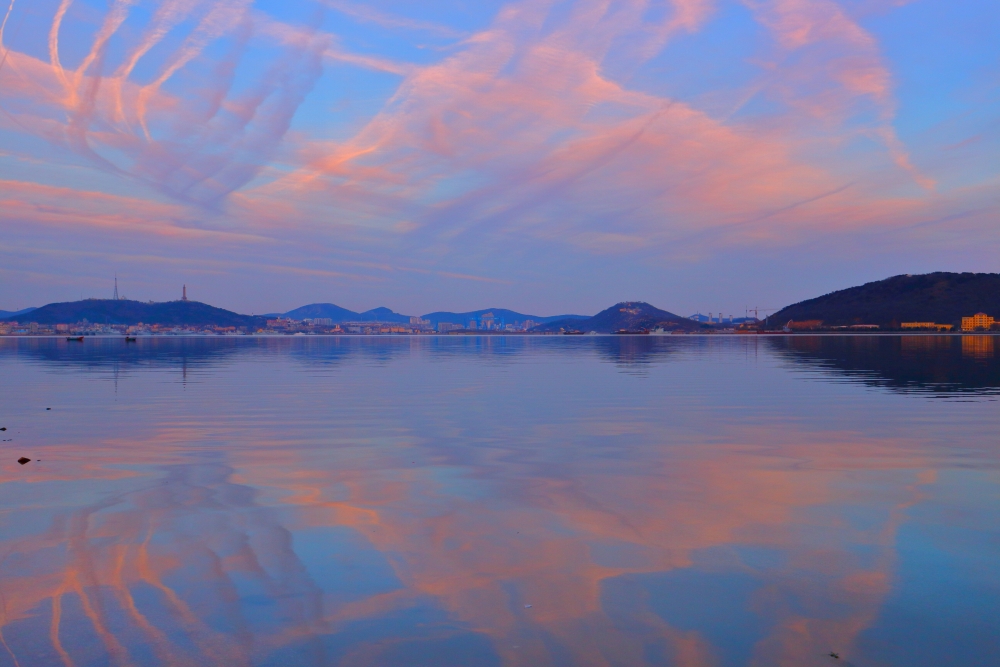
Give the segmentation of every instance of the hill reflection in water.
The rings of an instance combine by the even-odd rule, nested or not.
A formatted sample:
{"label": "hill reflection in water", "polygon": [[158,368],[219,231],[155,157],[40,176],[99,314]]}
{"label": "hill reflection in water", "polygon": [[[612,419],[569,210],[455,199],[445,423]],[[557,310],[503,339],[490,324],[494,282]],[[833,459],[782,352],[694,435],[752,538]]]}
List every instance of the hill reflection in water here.
{"label": "hill reflection in water", "polygon": [[993,395],[1000,393],[1000,359],[997,355],[995,335],[953,336],[911,335],[907,336],[795,336],[768,338],[766,343],[785,358],[809,369],[820,370],[857,382],[896,391],[934,394],[943,396],[976,394]]}
{"label": "hill reflection in water", "polygon": [[64,341],[0,340],[0,421],[7,427],[0,470],[0,664],[33,665],[829,665],[832,650],[854,665],[988,665],[1000,649],[997,506],[1000,416],[992,403],[931,401],[907,394],[913,387],[964,396],[996,388],[994,362],[985,347],[927,339],[918,346],[751,338],[447,338],[239,339],[87,342],[74,349]]}

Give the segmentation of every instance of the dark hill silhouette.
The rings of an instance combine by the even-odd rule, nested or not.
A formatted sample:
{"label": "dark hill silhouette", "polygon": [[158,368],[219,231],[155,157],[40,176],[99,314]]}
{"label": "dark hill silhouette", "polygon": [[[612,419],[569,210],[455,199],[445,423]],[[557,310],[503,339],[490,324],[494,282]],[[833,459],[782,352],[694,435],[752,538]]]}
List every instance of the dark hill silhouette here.
{"label": "dark hill silhouette", "polygon": [[[318,303],[299,307],[282,315],[295,320],[302,320],[308,318],[329,318],[334,322],[365,321],[373,321],[399,323],[408,323],[410,316],[397,313],[386,307],[381,307],[362,312],[357,312],[329,303]],[[441,321],[465,325],[472,319],[479,320],[483,314],[492,312],[497,321],[502,320],[507,323],[522,322],[526,320],[533,320],[540,323],[564,319],[586,319],[587,316],[577,315],[537,316],[500,308],[494,308],[465,312],[437,311],[421,316],[430,321],[431,325],[436,327]]]}
{"label": "dark hill silhouette", "polygon": [[496,321],[503,321],[508,324],[530,320],[540,323],[545,323],[558,320],[571,319],[581,320],[589,318],[586,316],[569,314],[544,317],[521,313],[503,308],[493,308],[466,312],[460,312],[437,311],[421,316],[425,319],[429,320],[433,326],[437,326],[440,322],[449,322],[454,324],[467,325],[471,319],[479,320],[485,313],[492,313]]}
{"label": "dark hill silhouette", "polygon": [[76,323],[85,319],[92,323],[105,324],[135,324],[140,323],[177,326],[203,326],[207,325],[228,326],[259,326],[265,323],[264,318],[243,315],[195,301],[177,301],[158,303],[150,303],[128,300],[88,299],[83,301],[52,303],[30,312],[31,321],[43,324]]}
{"label": "dark hill silhouette", "polygon": [[698,323],[669,312],[658,309],[645,302],[622,302],[605,310],[590,318],[582,320],[574,319],[566,319],[553,321],[534,328],[533,331],[542,331],[577,330],[586,332],[611,333],[622,330],[631,331],[651,330],[660,327],[666,330],[674,330],[687,331],[698,330],[704,327]]}
{"label": "dark hill silhouette", "polygon": [[935,322],[943,324],[959,324],[961,317],[981,312],[1000,318],[1000,273],[957,273],[937,272],[923,275],[901,275],[835,292],[791,305],[769,317],[771,328],[782,326],[790,320],[798,321],[821,320],[824,326],[839,326],[857,324],[877,324],[884,328],[892,328],[902,322]]}

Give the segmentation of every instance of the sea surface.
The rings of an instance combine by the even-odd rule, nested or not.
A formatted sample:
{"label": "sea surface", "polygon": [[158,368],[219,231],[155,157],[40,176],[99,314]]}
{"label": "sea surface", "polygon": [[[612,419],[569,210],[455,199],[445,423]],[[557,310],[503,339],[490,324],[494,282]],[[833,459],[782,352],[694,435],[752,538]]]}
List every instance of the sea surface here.
{"label": "sea surface", "polygon": [[489,337],[196,338],[0,340],[0,606],[0,665],[383,666],[574,665],[986,667],[1000,662],[1000,338],[945,336]]}

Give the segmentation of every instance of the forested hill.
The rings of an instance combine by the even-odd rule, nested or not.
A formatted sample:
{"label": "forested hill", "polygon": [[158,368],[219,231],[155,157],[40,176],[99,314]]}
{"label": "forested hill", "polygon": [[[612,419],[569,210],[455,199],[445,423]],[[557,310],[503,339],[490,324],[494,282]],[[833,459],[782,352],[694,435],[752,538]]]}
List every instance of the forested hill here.
{"label": "forested hill", "polygon": [[790,320],[799,321],[821,320],[824,326],[837,326],[857,324],[877,324],[884,328],[894,328],[903,322],[934,322],[944,324],[959,324],[961,318],[981,311],[1000,319],[1000,273],[957,273],[937,272],[923,275],[902,275],[838,291],[788,306],[768,318],[772,327],[781,326]]}
{"label": "forested hill", "polygon": [[[31,311],[29,320],[42,324],[76,323],[85,320],[98,324],[135,324],[139,323],[178,326],[259,326],[265,323],[264,318],[244,315],[194,301],[178,301],[151,303],[127,300],[88,299],[74,302],[53,303]],[[5,319],[18,319],[14,317]]]}

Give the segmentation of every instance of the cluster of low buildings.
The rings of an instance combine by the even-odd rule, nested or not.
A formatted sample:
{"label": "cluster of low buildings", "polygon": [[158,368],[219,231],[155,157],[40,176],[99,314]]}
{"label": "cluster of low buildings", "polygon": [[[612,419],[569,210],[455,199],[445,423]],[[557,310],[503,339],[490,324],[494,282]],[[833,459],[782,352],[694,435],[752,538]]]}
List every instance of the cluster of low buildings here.
{"label": "cluster of low buildings", "polygon": [[34,335],[38,336],[55,335],[80,336],[116,335],[136,336],[141,335],[239,335],[253,332],[245,327],[204,326],[143,324],[131,325],[90,323],[85,320],[74,324],[62,324],[48,325],[36,323],[0,322],[0,336]]}
{"label": "cluster of low buildings", "polygon": [[427,322],[412,322],[420,318],[411,318],[411,323],[396,323],[365,321],[335,323],[329,318],[307,318],[303,320],[296,320],[280,317],[267,320],[266,327],[262,327],[248,333],[263,335],[306,335],[329,334],[419,334],[434,333]]}
{"label": "cluster of low buildings", "polygon": [[[858,324],[838,326],[825,325],[822,320],[805,320],[801,321],[790,321],[781,328],[786,332],[826,330],[831,331],[873,331],[880,330],[882,326],[875,324]],[[1000,320],[981,312],[974,315],[961,318],[960,331],[965,332],[983,332],[993,330],[1000,331]],[[950,332],[955,329],[955,324],[946,324],[929,321],[914,321],[894,324],[888,330],[900,329],[906,331]]]}
{"label": "cluster of low buildings", "polygon": [[[961,318],[960,330],[964,332],[987,331],[994,329],[1000,329],[1000,322],[985,313],[980,312],[974,315]],[[942,324],[931,322],[905,322],[901,324],[901,329],[918,330],[951,331],[955,326],[951,324]]]}
{"label": "cluster of low buildings", "polygon": [[281,317],[267,320],[265,328],[261,328],[252,333],[264,335],[271,334],[365,334],[369,335],[384,334],[447,334],[453,332],[483,331],[519,333],[528,331],[540,323],[530,320],[522,322],[506,323],[501,319],[495,318],[493,313],[486,313],[477,318],[472,318],[466,323],[439,322],[436,326],[429,320],[416,316],[409,317],[409,322],[393,322],[363,321],[334,323],[331,318],[307,318],[300,321]]}
{"label": "cluster of low buildings", "polygon": [[330,318],[309,318],[298,320],[282,317],[268,318],[263,326],[220,326],[164,325],[140,323],[133,325],[91,323],[86,320],[73,324],[46,325],[33,322],[0,322],[0,335],[27,336],[63,335],[72,336],[120,335],[133,336],[166,335],[289,335],[349,334],[372,335],[405,335],[462,333],[471,331],[508,332],[526,332],[539,323],[531,320],[520,322],[506,323],[489,312],[464,323],[439,322],[435,328],[430,320],[419,317],[410,317],[408,322],[355,321],[351,322],[335,322]]}

